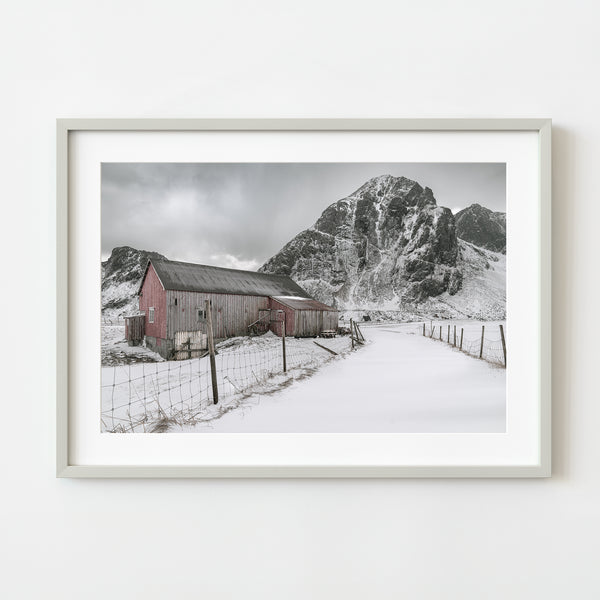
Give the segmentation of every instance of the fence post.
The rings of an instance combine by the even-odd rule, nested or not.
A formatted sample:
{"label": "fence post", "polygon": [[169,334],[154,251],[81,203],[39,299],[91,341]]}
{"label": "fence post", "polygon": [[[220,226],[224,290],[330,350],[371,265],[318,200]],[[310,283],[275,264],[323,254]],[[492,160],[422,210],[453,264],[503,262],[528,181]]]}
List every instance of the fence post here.
{"label": "fence post", "polygon": [[284,314],[284,318],[282,322],[282,340],[283,362],[283,372],[285,373],[287,369],[286,368],[286,333],[285,312]]}
{"label": "fence post", "polygon": [[433,338],[435,331],[435,326],[433,326],[431,330],[430,338]]}
{"label": "fence post", "polygon": [[354,323],[356,335],[356,338],[359,343],[361,342],[361,338],[363,342],[364,341],[364,337],[357,323],[355,321]]}
{"label": "fence post", "polygon": [[442,341],[442,325],[440,325],[439,328],[440,328],[439,331],[439,340]]}
{"label": "fence post", "polygon": [[207,332],[208,334],[208,346],[210,362],[213,397],[213,403],[218,404],[218,390],[216,369],[215,356],[215,352],[213,330],[211,308],[211,301],[206,299]]}
{"label": "fence post", "polygon": [[352,349],[353,351],[355,346],[354,337],[353,320],[351,317],[350,322],[350,324],[351,338]]}
{"label": "fence post", "polygon": [[450,341],[450,325],[448,325],[447,332],[447,342],[449,345]]}
{"label": "fence post", "polygon": [[456,347],[456,325],[454,325],[453,336],[453,346]]}
{"label": "fence post", "polygon": [[504,365],[506,369],[507,363],[507,356],[505,340],[504,332],[502,323],[499,325],[500,331],[502,344],[504,359]]}
{"label": "fence post", "polygon": [[460,350],[462,351],[463,344],[463,340],[464,328],[461,328],[460,343]]}
{"label": "fence post", "polygon": [[482,327],[482,331],[480,349],[479,358],[482,359],[483,353],[484,340],[484,336],[485,326],[483,325]]}
{"label": "fence post", "polygon": [[425,336],[425,331],[426,325],[427,324],[423,323],[423,336]]}

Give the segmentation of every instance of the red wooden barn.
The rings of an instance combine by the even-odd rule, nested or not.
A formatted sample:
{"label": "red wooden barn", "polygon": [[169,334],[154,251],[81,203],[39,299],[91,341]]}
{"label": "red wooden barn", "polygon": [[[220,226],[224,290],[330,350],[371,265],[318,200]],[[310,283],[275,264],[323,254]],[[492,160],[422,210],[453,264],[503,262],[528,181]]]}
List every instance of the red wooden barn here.
{"label": "red wooden barn", "polygon": [[326,330],[336,330],[338,325],[338,310],[312,299],[300,286],[287,276],[237,270],[166,260],[149,260],[138,291],[140,312],[144,313],[144,330],[146,345],[166,358],[187,358],[195,356],[206,347],[207,320],[206,300],[211,300],[214,337],[218,339],[247,335],[253,330],[264,331],[270,329],[278,335],[282,333],[282,322],[285,315],[286,335],[298,337],[315,336]]}

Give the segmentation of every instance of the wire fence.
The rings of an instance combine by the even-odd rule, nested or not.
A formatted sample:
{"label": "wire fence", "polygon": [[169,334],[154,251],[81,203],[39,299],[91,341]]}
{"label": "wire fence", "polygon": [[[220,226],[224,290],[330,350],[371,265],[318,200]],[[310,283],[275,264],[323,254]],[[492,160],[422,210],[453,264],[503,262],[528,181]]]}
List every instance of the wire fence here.
{"label": "wire fence", "polygon": [[505,325],[501,323],[495,324],[481,325],[480,330],[478,325],[470,324],[457,324],[445,322],[441,323],[421,323],[415,331],[420,334],[433,340],[445,343],[471,356],[499,366],[506,367],[507,358]]}
{"label": "wire fence", "polygon": [[257,338],[243,338],[223,343],[215,355],[215,381],[218,392],[218,404],[214,403],[213,382],[209,356],[181,361],[126,364],[102,368],[102,430],[108,432],[161,432],[178,427],[183,428],[214,419],[239,406],[252,394],[273,392],[292,380],[349,351],[351,341],[347,336],[320,341],[323,346],[326,342],[328,350],[307,339],[287,338],[285,347],[286,373],[283,368],[282,340],[274,336]]}

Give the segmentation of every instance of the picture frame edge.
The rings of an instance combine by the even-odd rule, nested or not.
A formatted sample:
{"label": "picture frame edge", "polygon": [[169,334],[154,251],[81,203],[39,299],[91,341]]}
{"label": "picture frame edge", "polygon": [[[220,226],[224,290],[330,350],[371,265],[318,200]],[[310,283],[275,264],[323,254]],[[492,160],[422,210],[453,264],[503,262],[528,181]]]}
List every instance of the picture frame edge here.
{"label": "picture frame edge", "polygon": [[[56,304],[56,478],[294,478],[359,478],[364,479],[413,478],[547,478],[552,476],[551,359],[551,236],[552,118],[470,118],[358,119],[345,118],[293,119],[269,119],[89,118],[56,118],[56,125]],[[192,466],[170,465],[72,465],[69,459],[69,193],[68,185],[69,133],[83,130],[94,131],[237,131],[386,131],[536,131],[538,135],[539,156],[540,270],[539,276],[540,296],[540,365],[540,459],[538,465],[470,465],[466,466],[356,465],[333,466],[299,465],[228,465]]]}

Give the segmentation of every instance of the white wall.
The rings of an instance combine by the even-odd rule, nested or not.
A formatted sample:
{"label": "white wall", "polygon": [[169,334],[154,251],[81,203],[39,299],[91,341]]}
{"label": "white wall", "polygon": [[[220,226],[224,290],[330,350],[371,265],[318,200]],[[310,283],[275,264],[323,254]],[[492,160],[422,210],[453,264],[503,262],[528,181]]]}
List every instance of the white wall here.
{"label": "white wall", "polygon": [[[21,1],[3,4],[0,42],[2,133],[2,229],[4,342],[2,346],[3,394],[0,588],[5,598],[341,598],[580,599],[600,597],[600,509],[600,398],[598,392],[598,252],[600,139],[597,16],[594,2],[444,0],[425,2],[230,1]],[[550,480],[516,481],[67,481],[54,479],[53,316],[55,161],[55,117],[303,116],[390,117],[552,117],[554,121],[554,477]]]}

